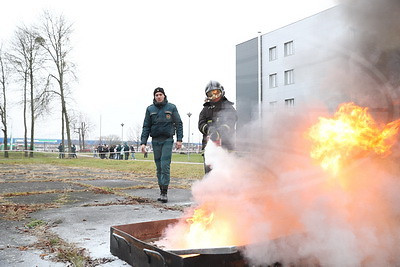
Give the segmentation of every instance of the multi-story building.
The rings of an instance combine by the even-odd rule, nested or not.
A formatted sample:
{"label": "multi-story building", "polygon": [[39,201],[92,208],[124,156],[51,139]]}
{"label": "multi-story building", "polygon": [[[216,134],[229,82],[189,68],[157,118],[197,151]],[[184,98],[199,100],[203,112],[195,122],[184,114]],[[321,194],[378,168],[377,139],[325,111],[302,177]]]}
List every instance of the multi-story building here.
{"label": "multi-story building", "polygon": [[[342,40],[346,40],[352,33],[351,27],[347,25],[338,7],[334,7],[317,14],[242,43],[236,46],[236,102],[238,113],[238,128],[262,116],[262,114],[272,109],[309,104],[313,102],[313,98],[321,98],[324,90],[319,90],[322,84],[329,79],[332,65],[341,61],[340,54],[346,54]],[[329,104],[335,107],[338,101],[330,99]]]}
{"label": "multi-story building", "polygon": [[321,108],[328,111],[334,111],[340,103],[351,101],[366,107],[382,121],[388,122],[400,117],[400,77],[400,42],[397,25],[398,16],[394,8],[391,14],[383,2],[378,1],[373,8],[360,4],[351,7],[339,5],[286,26],[236,45],[236,103],[239,117],[237,125],[239,129],[248,123],[263,117],[271,111],[275,113],[294,106],[296,111],[310,110],[317,111]]}

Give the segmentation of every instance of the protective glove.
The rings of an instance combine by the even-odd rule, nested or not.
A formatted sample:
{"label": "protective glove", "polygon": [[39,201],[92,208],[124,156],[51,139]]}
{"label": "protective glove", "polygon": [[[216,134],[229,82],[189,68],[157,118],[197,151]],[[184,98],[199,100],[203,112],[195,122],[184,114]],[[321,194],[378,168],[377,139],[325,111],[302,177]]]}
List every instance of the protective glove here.
{"label": "protective glove", "polygon": [[218,141],[220,139],[220,135],[216,127],[212,126],[209,126],[208,129],[208,135],[210,139],[210,140],[214,141]]}

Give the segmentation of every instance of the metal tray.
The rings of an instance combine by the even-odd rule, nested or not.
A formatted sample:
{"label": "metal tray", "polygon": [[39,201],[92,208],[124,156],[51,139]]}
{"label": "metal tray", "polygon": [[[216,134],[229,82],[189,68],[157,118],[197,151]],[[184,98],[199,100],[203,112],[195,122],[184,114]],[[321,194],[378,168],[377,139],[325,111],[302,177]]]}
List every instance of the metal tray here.
{"label": "metal tray", "polygon": [[112,226],[110,232],[110,253],[133,266],[141,267],[154,266],[160,266],[164,267],[169,266],[228,266],[237,267],[248,266],[238,247],[232,246],[226,247],[210,248],[175,250],[165,250],[157,247],[149,243],[148,240],[155,240],[160,238],[165,228],[169,225],[177,222],[179,219],[172,219],[168,220],[163,220],[122,225]]}

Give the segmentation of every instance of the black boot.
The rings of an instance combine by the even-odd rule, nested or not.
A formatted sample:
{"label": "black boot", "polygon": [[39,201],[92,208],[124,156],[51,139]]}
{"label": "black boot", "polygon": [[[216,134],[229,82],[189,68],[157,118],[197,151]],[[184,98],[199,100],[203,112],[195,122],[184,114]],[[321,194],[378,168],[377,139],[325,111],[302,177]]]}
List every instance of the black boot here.
{"label": "black boot", "polygon": [[162,187],[163,186],[159,185],[160,191],[160,195],[157,199],[157,201],[162,201],[162,194],[163,192]]}
{"label": "black boot", "polygon": [[167,203],[168,201],[167,195],[168,187],[169,186],[163,186],[161,189],[161,194],[160,199],[162,200],[159,200],[163,203]]}

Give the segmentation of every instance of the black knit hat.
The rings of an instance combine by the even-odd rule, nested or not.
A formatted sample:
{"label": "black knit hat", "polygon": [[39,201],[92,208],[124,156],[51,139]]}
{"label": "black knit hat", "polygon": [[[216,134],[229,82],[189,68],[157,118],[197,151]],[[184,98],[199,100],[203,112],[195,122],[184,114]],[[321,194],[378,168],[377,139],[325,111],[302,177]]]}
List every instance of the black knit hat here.
{"label": "black knit hat", "polygon": [[160,92],[164,94],[165,97],[165,93],[163,88],[159,87],[158,87],[154,90],[153,95],[154,97],[156,93]]}

